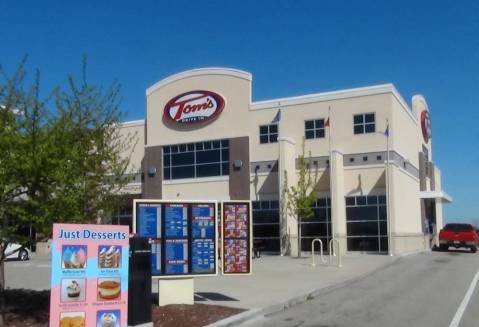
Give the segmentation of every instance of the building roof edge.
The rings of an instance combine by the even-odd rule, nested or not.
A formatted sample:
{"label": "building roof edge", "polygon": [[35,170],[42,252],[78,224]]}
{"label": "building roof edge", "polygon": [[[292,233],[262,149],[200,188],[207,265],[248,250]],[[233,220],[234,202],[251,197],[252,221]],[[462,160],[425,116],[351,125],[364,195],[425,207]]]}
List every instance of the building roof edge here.
{"label": "building roof edge", "polygon": [[346,89],[340,90],[316,93],[305,95],[272,99],[270,100],[256,101],[251,103],[251,110],[255,110],[273,108],[277,108],[282,105],[288,106],[316,102],[325,101],[353,97],[397,92],[393,84],[390,83],[386,84],[382,84],[363,87]]}
{"label": "building roof edge", "polygon": [[224,75],[231,76],[251,81],[252,77],[251,73],[237,69],[222,67],[208,67],[204,68],[193,69],[174,74],[167,77],[154,84],[146,90],[146,96],[148,96],[160,88],[166,85],[179,80],[191,77],[205,75]]}
{"label": "building roof edge", "polygon": [[143,119],[139,120],[137,120],[121,122],[120,125],[120,127],[126,127],[143,126],[145,124],[145,120]]}

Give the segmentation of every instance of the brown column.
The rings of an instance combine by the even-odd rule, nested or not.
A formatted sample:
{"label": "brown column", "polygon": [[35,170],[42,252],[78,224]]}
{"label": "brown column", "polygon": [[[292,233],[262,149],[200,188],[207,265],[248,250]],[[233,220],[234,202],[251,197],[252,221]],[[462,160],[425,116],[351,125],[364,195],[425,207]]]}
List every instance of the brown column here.
{"label": "brown column", "polygon": [[429,165],[429,169],[430,183],[430,187],[431,191],[435,191],[436,190],[435,179],[435,169],[433,162],[428,162],[427,164]]}
{"label": "brown column", "polygon": [[[250,170],[249,147],[249,137],[240,137],[238,138],[233,138],[229,140],[230,164],[229,189],[230,200],[250,200]],[[241,167],[235,167],[235,161],[241,162]]]}
{"label": "brown column", "polygon": [[162,176],[163,172],[162,161],[162,149],[161,145],[156,147],[145,147],[145,155],[142,162],[142,171],[144,175],[144,179],[142,183],[142,198],[147,199],[162,199]]}
{"label": "brown column", "polygon": [[426,206],[425,199],[420,199],[421,218],[421,220],[422,232],[425,233],[426,231],[425,225],[426,221]]}
{"label": "brown column", "polygon": [[427,163],[425,159],[424,153],[420,152],[419,153],[419,171],[420,187],[420,191],[425,191],[426,189],[426,167]]}

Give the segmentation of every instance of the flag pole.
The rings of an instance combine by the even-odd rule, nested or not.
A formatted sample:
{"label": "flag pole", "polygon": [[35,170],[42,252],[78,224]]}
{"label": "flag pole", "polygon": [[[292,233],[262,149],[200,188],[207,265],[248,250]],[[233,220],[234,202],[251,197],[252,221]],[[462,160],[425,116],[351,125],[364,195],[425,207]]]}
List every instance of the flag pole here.
{"label": "flag pole", "polygon": [[283,201],[285,200],[283,197],[283,189],[282,191],[283,183],[282,165],[281,160],[281,145],[280,136],[281,132],[280,125],[281,117],[280,119],[281,113],[281,104],[282,103],[278,102],[278,112],[274,119],[275,121],[279,114],[279,120],[277,121],[278,127],[278,166],[278,179],[279,185],[278,192],[280,213],[280,225],[279,234],[280,256],[284,256],[283,249],[283,240],[284,218]]}
{"label": "flag pole", "polygon": [[[329,195],[330,203],[330,208],[331,214],[329,218],[330,218],[331,230],[331,239],[334,239],[335,227],[333,216],[332,200],[333,192],[333,181],[332,183],[333,175],[333,166],[331,142],[331,108],[332,107],[328,106],[328,135],[329,159],[330,179],[329,183],[330,189],[330,197]],[[333,255],[336,255],[335,250],[333,245]],[[329,240],[328,242],[328,250],[329,248]]]}
{"label": "flag pole", "polygon": [[386,148],[387,152],[386,167],[386,197],[387,215],[387,219],[388,241],[388,252],[391,257],[392,255],[391,242],[391,238],[392,232],[391,234],[390,213],[390,187],[389,166],[390,162],[389,143],[389,122],[387,118],[386,123]]}

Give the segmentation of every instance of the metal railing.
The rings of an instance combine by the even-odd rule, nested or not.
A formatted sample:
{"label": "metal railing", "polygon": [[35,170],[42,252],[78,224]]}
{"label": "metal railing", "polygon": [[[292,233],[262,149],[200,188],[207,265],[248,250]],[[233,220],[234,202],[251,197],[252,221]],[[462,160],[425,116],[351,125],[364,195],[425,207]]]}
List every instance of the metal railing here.
{"label": "metal railing", "polygon": [[312,248],[311,246],[312,252],[312,266],[314,267],[316,266],[315,259],[314,243],[317,242],[321,243],[320,244],[320,259],[322,263],[327,263],[325,259],[323,257],[323,244],[321,239],[315,238],[317,239],[313,239],[312,244]]}
{"label": "metal railing", "polygon": [[[337,254],[338,262],[336,266],[340,268],[341,266],[342,268],[341,260],[341,256],[340,243],[338,239],[332,238],[329,242],[329,265],[332,265],[333,257],[336,252]],[[334,246],[334,244],[337,244],[337,251],[335,251]]]}

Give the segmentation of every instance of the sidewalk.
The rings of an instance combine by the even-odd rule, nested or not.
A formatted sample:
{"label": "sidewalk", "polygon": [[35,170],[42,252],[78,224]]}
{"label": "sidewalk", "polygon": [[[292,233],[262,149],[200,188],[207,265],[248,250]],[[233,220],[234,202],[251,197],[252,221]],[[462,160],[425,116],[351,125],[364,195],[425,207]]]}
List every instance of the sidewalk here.
{"label": "sidewalk", "polygon": [[380,255],[347,255],[342,258],[342,268],[318,264],[319,256],[317,256],[316,267],[311,267],[312,257],[295,258],[276,256],[266,256],[253,260],[253,274],[249,276],[222,276],[203,278],[195,278],[195,301],[199,303],[220,305],[248,309],[244,313],[219,321],[208,326],[233,326],[257,316],[279,311],[294,304],[303,302],[330,288],[337,287],[386,267],[397,261],[400,257],[396,256],[392,257]]}

